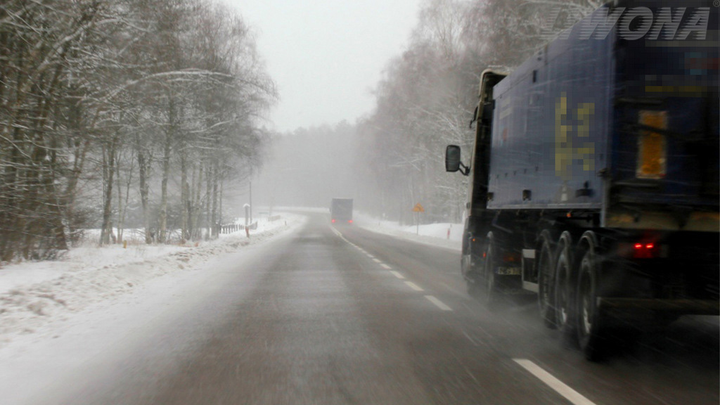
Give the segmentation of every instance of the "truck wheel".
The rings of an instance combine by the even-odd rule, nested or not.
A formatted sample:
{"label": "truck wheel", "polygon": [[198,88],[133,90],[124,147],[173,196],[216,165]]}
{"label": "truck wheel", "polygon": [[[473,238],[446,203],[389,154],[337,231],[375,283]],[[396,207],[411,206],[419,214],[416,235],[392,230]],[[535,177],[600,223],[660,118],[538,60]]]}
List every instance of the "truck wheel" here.
{"label": "truck wheel", "polygon": [[572,264],[571,251],[572,249],[570,239],[562,236],[558,245],[558,253],[556,265],[554,289],[555,289],[555,317],[556,325],[562,334],[564,342],[570,344],[574,343],[576,336],[575,330],[576,326],[575,312],[573,306],[575,285],[572,282]]}
{"label": "truck wheel", "polygon": [[602,318],[597,306],[598,286],[599,282],[594,253],[589,249],[584,255],[581,261],[578,282],[578,296],[577,305],[578,323],[577,332],[579,345],[588,360],[597,361],[604,358],[606,341],[603,337],[602,332]]}
{"label": "truck wheel", "polygon": [[553,252],[549,235],[544,233],[541,237],[543,240],[540,251],[538,263],[538,304],[541,316],[546,327],[552,328],[556,328],[555,317],[555,302],[553,281],[553,275],[555,267]]}

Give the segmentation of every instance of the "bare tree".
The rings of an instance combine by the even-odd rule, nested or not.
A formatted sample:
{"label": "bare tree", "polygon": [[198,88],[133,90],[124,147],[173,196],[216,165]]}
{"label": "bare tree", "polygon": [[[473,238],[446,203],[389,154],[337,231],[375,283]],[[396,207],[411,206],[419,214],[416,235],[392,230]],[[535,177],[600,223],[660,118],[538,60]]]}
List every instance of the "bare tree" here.
{"label": "bare tree", "polygon": [[[273,85],[254,51],[254,37],[237,14],[207,0],[59,0],[40,1],[10,0],[0,3],[0,231],[0,259],[52,257],[58,249],[66,249],[79,228],[89,225],[87,212],[100,211],[101,243],[109,243],[113,223],[123,228],[132,186],[138,186],[147,243],[156,240],[166,241],[175,207],[183,210],[182,237],[190,237],[191,229],[197,229],[197,205],[219,199],[219,191],[205,195],[199,190],[203,180],[213,181],[212,190],[222,190],[221,168],[234,167],[233,160],[245,160],[252,165],[262,143],[239,140],[255,137],[257,116],[277,98]],[[179,153],[182,204],[173,204],[174,164]],[[121,183],[122,166],[127,167],[124,207]],[[137,179],[133,175],[127,159],[137,159]],[[159,183],[161,192],[159,202],[150,191]],[[196,173],[195,181],[187,181],[189,172]],[[220,100],[209,107],[206,100]],[[219,154],[230,145],[231,152]],[[212,161],[218,168],[206,167]]]}

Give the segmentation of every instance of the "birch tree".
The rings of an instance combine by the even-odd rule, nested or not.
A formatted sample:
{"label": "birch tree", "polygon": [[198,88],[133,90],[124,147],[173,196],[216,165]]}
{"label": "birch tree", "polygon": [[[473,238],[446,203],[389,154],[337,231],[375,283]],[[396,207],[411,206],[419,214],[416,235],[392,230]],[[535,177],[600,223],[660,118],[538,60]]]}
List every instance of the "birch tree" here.
{"label": "birch tree", "polygon": [[[208,0],[8,0],[0,3],[0,232],[0,261],[50,257],[67,248],[80,229],[98,222],[101,229],[100,243],[110,243],[113,221],[122,228],[131,194],[139,196],[147,242],[168,240],[170,207],[188,207],[182,235],[188,236],[197,204],[214,198],[217,211],[220,191],[204,196],[200,189],[202,181],[213,180],[212,190],[222,190],[219,174],[237,166],[259,164],[254,158],[261,146],[256,127],[260,113],[277,98],[273,85],[254,51],[254,37],[236,13]],[[182,204],[172,204],[175,159],[181,149]],[[239,146],[216,160],[209,158],[229,145]],[[224,104],[206,105],[206,100],[222,99]],[[152,192],[156,184],[160,187],[159,202]],[[88,217],[87,212],[100,212],[97,218]],[[133,166],[137,166],[137,178],[131,174]],[[194,173],[194,181],[187,181],[189,172]],[[130,193],[130,186],[137,187],[137,193]],[[137,161],[128,166],[128,157]],[[218,167],[207,167],[211,161]]]}

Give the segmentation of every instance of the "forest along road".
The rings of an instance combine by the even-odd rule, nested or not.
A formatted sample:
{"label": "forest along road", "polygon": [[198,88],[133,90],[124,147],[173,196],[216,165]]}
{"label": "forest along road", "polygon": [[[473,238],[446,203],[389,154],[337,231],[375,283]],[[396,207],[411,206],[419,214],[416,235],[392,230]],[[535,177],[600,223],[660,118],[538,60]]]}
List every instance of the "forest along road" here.
{"label": "forest along road", "polygon": [[117,349],[95,356],[93,361],[57,380],[52,387],[39,387],[34,403],[93,404],[393,404],[553,404],[718,404],[718,322],[694,318],[680,322],[665,334],[642,338],[636,343],[620,350],[605,363],[588,363],[576,349],[562,347],[556,332],[543,327],[532,301],[491,312],[467,295],[459,270],[459,253],[369,232],[355,226],[331,227],[327,216],[314,214],[298,232],[264,245],[240,265],[248,271],[220,271],[193,290],[192,307],[158,313],[151,326],[141,327],[111,345]]}

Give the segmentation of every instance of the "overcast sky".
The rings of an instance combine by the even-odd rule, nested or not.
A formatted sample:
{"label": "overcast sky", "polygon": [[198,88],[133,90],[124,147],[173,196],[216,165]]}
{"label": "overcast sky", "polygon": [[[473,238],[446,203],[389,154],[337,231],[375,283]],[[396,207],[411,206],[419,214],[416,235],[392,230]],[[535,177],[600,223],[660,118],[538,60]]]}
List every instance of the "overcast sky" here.
{"label": "overcast sky", "polygon": [[415,24],[421,0],[224,0],[239,10],[245,19],[257,32],[259,52],[265,60],[270,74],[277,84],[281,99],[277,106],[270,112],[268,127],[283,131],[345,120],[351,123],[372,110],[375,103],[371,93],[389,59],[401,53]]}

